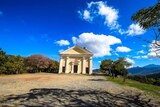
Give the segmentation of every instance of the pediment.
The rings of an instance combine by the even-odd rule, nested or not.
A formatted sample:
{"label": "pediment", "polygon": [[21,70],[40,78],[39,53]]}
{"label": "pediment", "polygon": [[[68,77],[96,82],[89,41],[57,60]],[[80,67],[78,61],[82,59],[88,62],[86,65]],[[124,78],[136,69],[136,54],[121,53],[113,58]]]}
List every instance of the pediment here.
{"label": "pediment", "polygon": [[72,47],[60,53],[61,54],[80,54],[78,55],[83,54],[88,54],[92,55],[93,54],[89,51],[78,46],[73,46],[75,47]]}

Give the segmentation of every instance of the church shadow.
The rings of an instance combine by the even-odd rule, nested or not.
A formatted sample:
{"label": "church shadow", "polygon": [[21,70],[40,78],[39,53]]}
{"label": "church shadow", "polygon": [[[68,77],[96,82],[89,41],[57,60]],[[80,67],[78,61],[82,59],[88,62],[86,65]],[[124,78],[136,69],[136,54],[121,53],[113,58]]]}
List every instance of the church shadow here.
{"label": "church shadow", "polygon": [[43,88],[40,88],[36,89],[31,89],[29,93],[25,94],[18,95],[14,96],[6,96],[4,99],[0,100],[0,105],[1,103],[2,107],[18,106],[29,107],[33,106],[40,107],[46,106],[53,107],[88,107],[109,107],[122,106],[128,107],[132,106],[139,107],[151,107],[156,106],[151,103],[150,104],[150,100],[146,101],[140,99],[141,94],[136,95],[134,96],[130,96],[126,95],[123,93],[116,95],[114,95],[105,91],[91,90],[67,90],[61,89]]}

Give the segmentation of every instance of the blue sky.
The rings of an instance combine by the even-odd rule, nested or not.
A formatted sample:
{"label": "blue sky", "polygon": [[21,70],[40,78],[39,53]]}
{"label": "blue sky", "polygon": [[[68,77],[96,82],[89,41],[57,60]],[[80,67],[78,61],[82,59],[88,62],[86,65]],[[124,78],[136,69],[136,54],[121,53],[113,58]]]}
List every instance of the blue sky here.
{"label": "blue sky", "polygon": [[141,37],[153,41],[154,39],[151,35],[154,33],[150,30],[143,30],[138,24],[133,22],[131,19],[132,14],[136,13],[140,8],[151,6],[157,3],[157,0],[108,0],[104,1],[88,0],[0,0],[0,47],[9,54],[13,54],[17,55],[28,56],[34,54],[42,54],[58,61],[59,59],[59,52],[69,48],[76,44],[81,46],[85,46],[88,50],[92,51],[94,54],[93,60],[94,68],[98,68],[101,60],[106,59],[111,59],[115,60],[119,57],[126,57],[129,62],[133,63],[133,66],[141,66],[153,63],[154,64],[160,64],[160,59],[156,58],[152,58],[149,56],[154,54],[148,51],[150,49],[149,45],[141,40],[137,39],[137,37]]}

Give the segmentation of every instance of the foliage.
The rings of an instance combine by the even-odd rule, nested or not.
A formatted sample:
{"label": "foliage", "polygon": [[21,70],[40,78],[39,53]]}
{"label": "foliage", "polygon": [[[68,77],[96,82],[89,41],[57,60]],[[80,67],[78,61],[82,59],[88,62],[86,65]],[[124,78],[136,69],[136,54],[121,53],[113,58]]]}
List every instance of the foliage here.
{"label": "foliage", "polygon": [[57,61],[53,60],[52,59],[49,65],[49,67],[47,71],[47,72],[51,72],[55,73],[56,72],[57,74],[59,67],[59,63]]}
{"label": "foliage", "polygon": [[124,78],[123,82],[124,81],[125,82],[126,77],[128,73],[128,72],[127,68],[132,65],[128,62],[127,62],[125,58],[119,58],[118,60],[114,62],[114,66],[116,71],[118,71],[121,75],[122,73],[122,75]]}
{"label": "foliage", "polygon": [[4,68],[4,63],[6,63],[7,59],[6,53],[0,48],[0,74],[4,73],[6,70],[5,66]]}
{"label": "foliage", "polygon": [[0,57],[1,61],[0,68],[0,74],[18,74],[23,72],[24,70],[24,58],[20,56],[6,55],[4,51],[1,50],[0,54],[1,53]]}
{"label": "foliage", "polygon": [[113,65],[113,61],[110,59],[106,59],[108,60],[103,60],[100,65],[100,69],[105,71],[109,71],[109,75],[112,71]]}
{"label": "foliage", "polygon": [[156,5],[146,8],[144,8],[140,10],[135,14],[132,16],[132,20],[139,23],[140,26],[144,29],[154,28],[153,29],[155,38],[154,38],[155,40],[154,41],[150,41],[146,39],[142,39],[145,41],[149,43],[150,43],[151,48],[150,50],[151,52],[157,54],[153,57],[160,57],[160,0]]}
{"label": "foliage", "polygon": [[50,59],[42,55],[32,55],[28,57],[27,57],[25,61],[25,64],[28,72],[33,72],[31,73],[40,72],[57,72],[58,71],[59,63],[56,61]]}
{"label": "foliage", "polygon": [[59,63],[57,61],[53,60],[50,59],[42,55],[32,55],[26,58],[25,58],[21,56],[10,55],[6,55],[6,54],[1,48],[0,50],[0,74],[18,74],[27,72],[31,73],[40,72],[58,72]]}
{"label": "foliage", "polygon": [[132,16],[132,20],[138,22],[142,28],[143,27],[145,29],[147,29],[153,27],[159,27],[160,12],[159,9],[160,11],[160,3],[157,3],[156,5],[146,8],[144,8],[140,10],[135,14]]}
{"label": "foliage", "polygon": [[100,69],[103,70],[108,71],[110,70],[113,74],[112,76],[113,78],[118,76],[119,75],[123,76],[123,82],[125,82],[126,78],[138,81],[144,83],[155,85],[156,85],[160,86],[160,81],[159,76],[155,75],[157,76],[154,75],[142,76],[137,75],[133,76],[127,76],[128,74],[128,68],[132,65],[128,62],[127,62],[125,58],[119,58],[118,60],[114,61],[113,61],[109,59],[103,60],[100,65]]}
{"label": "foliage", "polygon": [[3,65],[4,61],[5,63],[7,58],[6,59],[6,54],[0,47],[0,66]]}
{"label": "foliage", "polygon": [[134,76],[128,76],[128,78],[134,80],[144,83],[155,85],[160,86],[160,78],[153,78],[146,76],[136,75],[132,75]]}
{"label": "foliage", "polygon": [[127,80],[126,82],[122,82],[122,78],[116,78],[114,79],[108,76],[107,77],[106,76],[107,80],[120,84],[126,86],[134,87],[143,91],[146,93],[150,94],[151,95],[157,96],[159,99],[160,96],[160,92],[159,94],[160,90],[160,87],[158,86],[153,85],[149,84],[147,84],[136,81],[128,79]]}
{"label": "foliage", "polygon": [[6,69],[5,74],[16,74],[23,73],[24,69],[24,58],[20,56],[16,56],[10,55],[8,56],[7,57],[7,61],[4,66],[5,66]]}
{"label": "foliage", "polygon": [[118,60],[114,61],[113,61],[109,59],[103,60],[100,65],[100,69],[103,70],[107,71],[105,70],[109,71],[109,75],[111,72],[112,74],[113,79],[115,77],[117,77],[117,75],[122,75],[124,77],[124,81],[125,83],[125,79],[128,73],[127,67],[128,68],[130,65],[131,67],[131,64],[127,62],[125,58],[119,58]]}
{"label": "foliage", "polygon": [[155,74],[150,74],[145,77],[157,79],[159,78],[160,80],[160,73],[153,73]]}
{"label": "foliage", "polygon": [[40,72],[46,70],[49,66],[51,60],[49,58],[45,57],[42,55],[32,55],[28,57],[27,57],[25,61],[25,65],[26,65],[28,71],[31,72]]}

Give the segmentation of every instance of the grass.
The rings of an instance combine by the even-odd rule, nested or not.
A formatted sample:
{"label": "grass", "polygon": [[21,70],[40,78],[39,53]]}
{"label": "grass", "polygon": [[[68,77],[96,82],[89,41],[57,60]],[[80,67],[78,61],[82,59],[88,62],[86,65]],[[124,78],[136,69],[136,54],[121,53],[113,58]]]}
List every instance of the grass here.
{"label": "grass", "polygon": [[141,90],[148,94],[159,97],[160,99],[160,86],[150,85],[152,84],[147,84],[132,80],[126,79],[126,81],[124,84],[123,79],[124,78],[115,78],[113,79],[112,77],[108,76],[106,77],[107,79],[108,80],[122,85],[127,86],[133,87]]}

